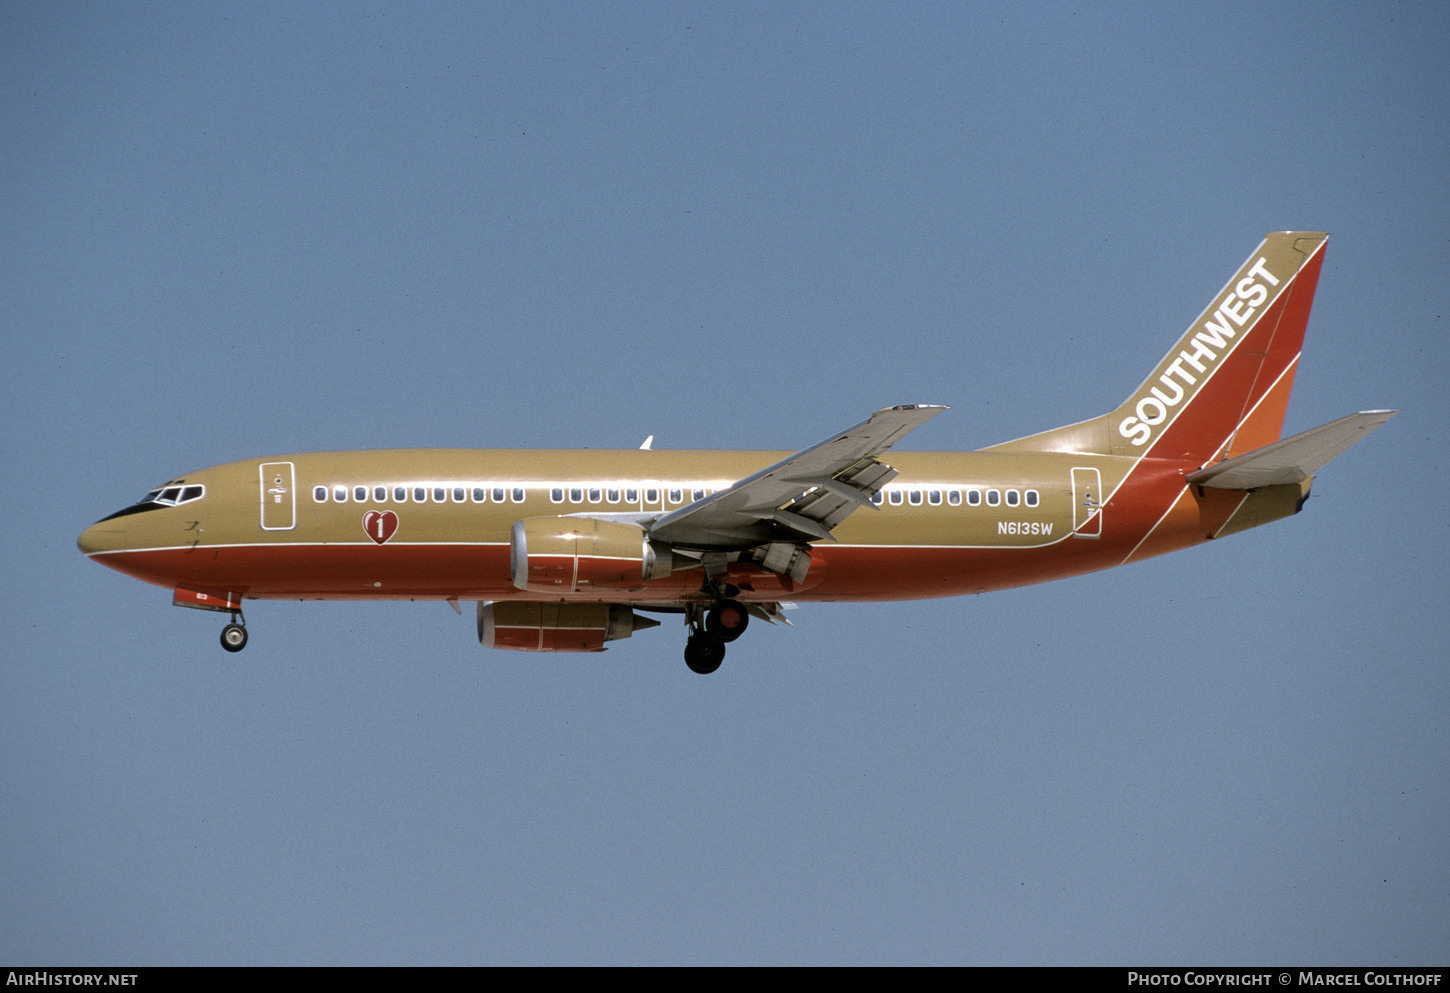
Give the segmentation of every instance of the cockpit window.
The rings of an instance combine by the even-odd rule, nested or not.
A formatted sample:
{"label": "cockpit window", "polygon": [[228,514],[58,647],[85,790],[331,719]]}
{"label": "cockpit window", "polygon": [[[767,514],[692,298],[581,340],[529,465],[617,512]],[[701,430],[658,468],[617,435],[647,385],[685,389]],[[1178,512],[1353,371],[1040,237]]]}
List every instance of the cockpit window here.
{"label": "cockpit window", "polygon": [[204,487],[200,485],[170,486],[156,489],[149,492],[138,502],[137,506],[154,503],[163,506],[174,506],[194,501],[200,499],[204,496]]}
{"label": "cockpit window", "polygon": [[203,485],[177,485],[159,487],[150,491],[136,503],[103,519],[107,520],[143,512],[156,510],[188,503],[201,499],[206,493]]}

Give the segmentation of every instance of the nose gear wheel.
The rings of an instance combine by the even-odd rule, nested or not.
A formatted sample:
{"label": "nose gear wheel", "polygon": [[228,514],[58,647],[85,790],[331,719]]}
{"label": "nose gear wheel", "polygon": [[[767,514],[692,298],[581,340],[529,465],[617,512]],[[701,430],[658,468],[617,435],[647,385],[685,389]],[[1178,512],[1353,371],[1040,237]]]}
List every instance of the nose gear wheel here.
{"label": "nose gear wheel", "polygon": [[232,615],[232,621],[221,632],[220,641],[223,648],[230,653],[240,652],[247,645],[248,635],[245,625],[245,621],[240,611],[234,611]]}
{"label": "nose gear wheel", "polygon": [[222,631],[220,639],[222,647],[229,652],[235,653],[241,651],[246,645],[248,638],[246,628],[238,624],[228,624]]}

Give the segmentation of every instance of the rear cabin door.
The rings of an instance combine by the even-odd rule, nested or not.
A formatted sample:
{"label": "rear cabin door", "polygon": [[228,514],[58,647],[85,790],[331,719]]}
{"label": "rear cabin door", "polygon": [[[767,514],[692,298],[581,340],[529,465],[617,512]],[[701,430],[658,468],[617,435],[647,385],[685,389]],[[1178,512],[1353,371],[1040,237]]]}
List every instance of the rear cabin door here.
{"label": "rear cabin door", "polygon": [[261,527],[265,530],[290,530],[296,527],[295,472],[293,462],[271,462],[260,464]]}
{"label": "rear cabin door", "polygon": [[1096,467],[1075,467],[1071,469],[1073,498],[1073,533],[1078,538],[1100,538],[1102,531],[1102,494],[1100,472]]}

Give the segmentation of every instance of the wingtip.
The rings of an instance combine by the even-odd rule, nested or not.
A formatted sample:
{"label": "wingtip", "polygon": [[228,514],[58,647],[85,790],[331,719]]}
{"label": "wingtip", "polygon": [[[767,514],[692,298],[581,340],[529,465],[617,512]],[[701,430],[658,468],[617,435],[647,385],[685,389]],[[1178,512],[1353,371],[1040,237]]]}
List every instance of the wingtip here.
{"label": "wingtip", "polygon": [[904,405],[897,405],[884,409],[882,412],[927,411],[934,415],[951,408],[945,405],[919,404],[906,404]]}

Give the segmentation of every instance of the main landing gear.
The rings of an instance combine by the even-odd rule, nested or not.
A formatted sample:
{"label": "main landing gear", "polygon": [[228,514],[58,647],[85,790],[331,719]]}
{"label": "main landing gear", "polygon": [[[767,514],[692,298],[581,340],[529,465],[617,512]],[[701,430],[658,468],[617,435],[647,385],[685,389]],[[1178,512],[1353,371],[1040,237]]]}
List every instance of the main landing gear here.
{"label": "main landing gear", "polygon": [[247,644],[248,637],[244,618],[239,610],[232,613],[232,621],[223,630],[220,637],[221,646],[227,651],[233,653],[240,652]]}
{"label": "main landing gear", "polygon": [[747,629],[750,615],[744,605],[734,599],[724,599],[716,602],[706,610],[697,605],[687,613],[687,620],[692,629],[684,653],[686,664],[696,674],[711,674],[719,668],[725,656],[726,644],[735,640]]}
{"label": "main landing gear", "polygon": [[689,636],[684,652],[684,657],[687,665],[693,672],[704,675],[715,672],[723,661],[726,651],[725,644],[706,631],[695,631]]}

